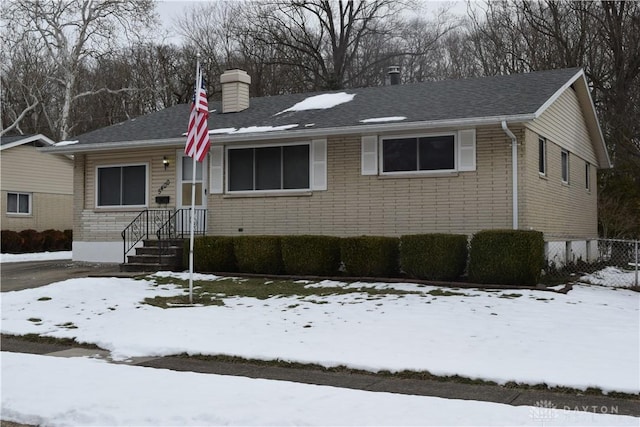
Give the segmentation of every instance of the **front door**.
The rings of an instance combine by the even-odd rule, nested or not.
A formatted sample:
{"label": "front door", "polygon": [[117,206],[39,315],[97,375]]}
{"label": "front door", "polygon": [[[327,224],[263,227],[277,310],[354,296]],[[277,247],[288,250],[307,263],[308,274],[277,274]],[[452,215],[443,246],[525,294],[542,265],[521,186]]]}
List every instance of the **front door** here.
{"label": "front door", "polygon": [[[177,209],[191,209],[192,184],[195,183],[195,208],[197,213],[199,209],[206,209],[207,203],[207,161],[208,157],[202,162],[196,162],[196,178],[193,182],[193,158],[185,155],[183,150],[178,150],[176,155],[177,163]],[[186,213],[178,218],[177,231],[181,233],[188,233],[190,229],[190,216]],[[204,230],[206,217],[204,214],[196,214],[196,219],[195,230]]]}

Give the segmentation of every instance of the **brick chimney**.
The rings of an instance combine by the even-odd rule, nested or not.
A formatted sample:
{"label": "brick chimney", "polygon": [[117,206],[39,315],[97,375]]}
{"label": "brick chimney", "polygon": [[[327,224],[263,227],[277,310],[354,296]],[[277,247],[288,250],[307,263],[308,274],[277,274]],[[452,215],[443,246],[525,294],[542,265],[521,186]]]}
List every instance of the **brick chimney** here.
{"label": "brick chimney", "polygon": [[249,86],[251,82],[251,78],[245,71],[237,69],[232,70],[228,70],[220,76],[220,80],[222,88],[222,113],[241,112],[249,107]]}

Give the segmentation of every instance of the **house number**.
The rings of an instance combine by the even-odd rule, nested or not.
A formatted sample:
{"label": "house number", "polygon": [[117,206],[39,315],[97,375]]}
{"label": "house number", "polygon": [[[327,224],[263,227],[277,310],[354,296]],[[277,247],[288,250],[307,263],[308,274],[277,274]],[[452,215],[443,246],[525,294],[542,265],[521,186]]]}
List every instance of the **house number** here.
{"label": "house number", "polygon": [[158,190],[158,195],[162,193],[170,184],[170,180],[168,178],[161,186]]}

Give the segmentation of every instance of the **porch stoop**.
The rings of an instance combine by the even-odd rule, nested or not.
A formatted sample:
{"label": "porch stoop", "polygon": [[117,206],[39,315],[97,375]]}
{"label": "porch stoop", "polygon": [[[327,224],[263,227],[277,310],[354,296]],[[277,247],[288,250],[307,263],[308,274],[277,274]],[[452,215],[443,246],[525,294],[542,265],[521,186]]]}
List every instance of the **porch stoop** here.
{"label": "porch stoop", "polygon": [[142,247],[135,248],[136,254],[127,256],[127,262],[120,264],[120,272],[154,272],[162,270],[180,271],[184,268],[182,263],[184,239],[159,240],[145,239]]}

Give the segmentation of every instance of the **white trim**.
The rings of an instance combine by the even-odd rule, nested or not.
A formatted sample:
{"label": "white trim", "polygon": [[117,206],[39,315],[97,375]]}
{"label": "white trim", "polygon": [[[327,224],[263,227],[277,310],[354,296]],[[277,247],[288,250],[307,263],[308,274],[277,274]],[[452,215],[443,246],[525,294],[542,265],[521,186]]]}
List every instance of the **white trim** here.
{"label": "white trim", "polygon": [[[466,129],[458,131],[457,145],[458,153],[458,171],[462,172],[475,171],[477,167],[477,152],[476,148],[477,144],[476,137],[476,130],[475,129]],[[470,155],[470,162],[465,162],[466,158]]]}
{"label": "white trim", "polygon": [[210,194],[224,194],[224,146],[211,146],[209,151],[210,163],[209,173],[210,185]]}
{"label": "white trim", "polygon": [[[184,205],[182,203],[182,186],[183,182],[182,175],[183,159],[188,158],[190,163],[192,163],[192,158],[185,154],[184,149],[178,149],[176,152],[176,200],[175,205],[177,209],[184,208],[191,208],[191,203]],[[207,190],[208,180],[207,175],[208,171],[207,164],[208,160],[202,161],[202,177],[200,181],[196,180],[196,183],[202,183],[202,205],[196,205],[197,209],[207,209]],[[191,177],[185,181],[191,185]],[[189,192],[191,192],[191,186],[189,186]]]}
{"label": "white trim", "polygon": [[502,121],[501,126],[506,135],[510,138],[511,142],[512,166],[512,228],[516,231],[519,227],[519,205],[518,207],[519,200],[518,177],[518,167],[517,138],[509,128],[506,121]]}
{"label": "white trim", "polygon": [[569,88],[579,77],[584,76],[583,70],[580,70],[572,77],[560,88],[541,106],[536,111],[534,114],[535,118],[540,117],[546,110],[552,104],[563,94],[565,90]]}
{"label": "white trim", "polygon": [[[459,148],[458,131],[452,131],[450,132],[428,133],[400,135],[388,135],[380,136],[379,147],[379,171],[380,176],[418,176],[416,175],[427,176],[437,174],[458,172],[458,152]],[[406,171],[384,172],[384,141],[392,139],[404,139],[437,137],[440,136],[453,136],[453,161],[454,169],[418,170]],[[419,158],[417,158],[417,162],[419,163]],[[417,163],[415,167],[419,167]]]}
{"label": "white trim", "polygon": [[315,139],[311,141],[310,151],[311,163],[310,177],[311,179],[310,186],[313,191],[323,191],[327,190],[327,183],[328,179],[327,172],[327,138],[322,139]]}
{"label": "white trim", "polygon": [[368,175],[378,175],[378,166],[379,162],[378,155],[378,151],[379,143],[377,135],[367,135],[361,137],[361,175],[367,176]]}
{"label": "white trim", "polygon": [[11,148],[38,140],[42,141],[48,146],[47,148],[55,146],[55,142],[47,137],[41,134],[35,134],[37,135],[26,136],[22,139],[20,139],[11,143],[5,144],[0,146],[0,151],[2,151]]}
{"label": "white trim", "polygon": [[[562,148],[561,153],[561,179],[562,183],[567,184],[571,183],[570,182],[570,155],[568,150]],[[564,171],[563,171],[565,163],[563,159],[563,154],[566,154],[566,181],[564,176]]]}
{"label": "white trim", "polygon": [[[529,122],[535,118],[534,114],[521,114],[505,116],[494,116],[475,118],[405,122],[337,127],[249,133],[233,134],[226,135],[220,134],[211,135],[211,145],[219,145],[230,143],[245,143],[252,141],[303,139],[322,137],[369,134],[374,133],[431,130],[442,128],[463,128],[494,124],[499,125],[503,119],[513,123]],[[121,148],[141,148],[177,146],[184,146],[184,137],[129,141],[116,141],[96,143],[81,143],[59,147],[48,147],[38,148],[43,152],[53,152],[63,154],[70,154],[78,152],[103,151],[109,151]]]}
{"label": "white trim", "polygon": [[[32,216],[33,212],[33,193],[29,192],[13,191],[7,191],[6,210],[6,214],[9,216],[23,217]],[[16,212],[9,211],[9,203],[8,198],[11,193],[17,195],[17,205],[18,211]],[[19,212],[20,202],[19,204],[20,195],[24,195],[28,196],[28,212]]]}
{"label": "white trim", "polygon": [[[97,209],[122,209],[143,208],[147,208],[149,205],[149,181],[150,167],[149,162],[138,162],[134,163],[106,164],[95,165],[94,195],[95,197],[94,207]],[[99,205],[99,199],[98,195],[99,185],[99,181],[98,170],[103,168],[128,167],[132,167],[135,166],[145,166],[145,204],[141,205]]]}
{"label": "white trim", "polygon": [[[296,142],[277,143],[265,144],[246,144],[230,146],[225,146],[225,155],[224,157],[226,174],[225,185],[225,193],[231,195],[240,195],[259,194],[263,195],[276,194],[281,194],[310,191],[312,190],[313,180],[312,172],[313,174],[312,151],[313,147],[311,141],[298,141]],[[229,157],[229,150],[240,149],[250,149],[274,147],[295,146],[299,146],[305,144],[308,148],[308,160],[309,176],[308,178],[309,186],[305,188],[287,189],[261,190],[230,190],[229,187],[230,176]]]}
{"label": "white trim", "polygon": [[[548,165],[547,156],[547,139],[539,135],[538,136],[538,171],[540,176],[545,177],[547,176]],[[540,145],[541,141],[543,144],[543,159],[542,157],[543,163],[543,171],[540,171]]]}
{"label": "white trim", "polygon": [[[72,244],[72,260],[75,261],[94,262],[109,263],[122,263],[123,259],[123,242],[121,241],[116,242],[112,241],[92,241],[88,242],[84,241],[78,241],[74,240]],[[142,246],[143,242],[138,242],[135,247]]]}

